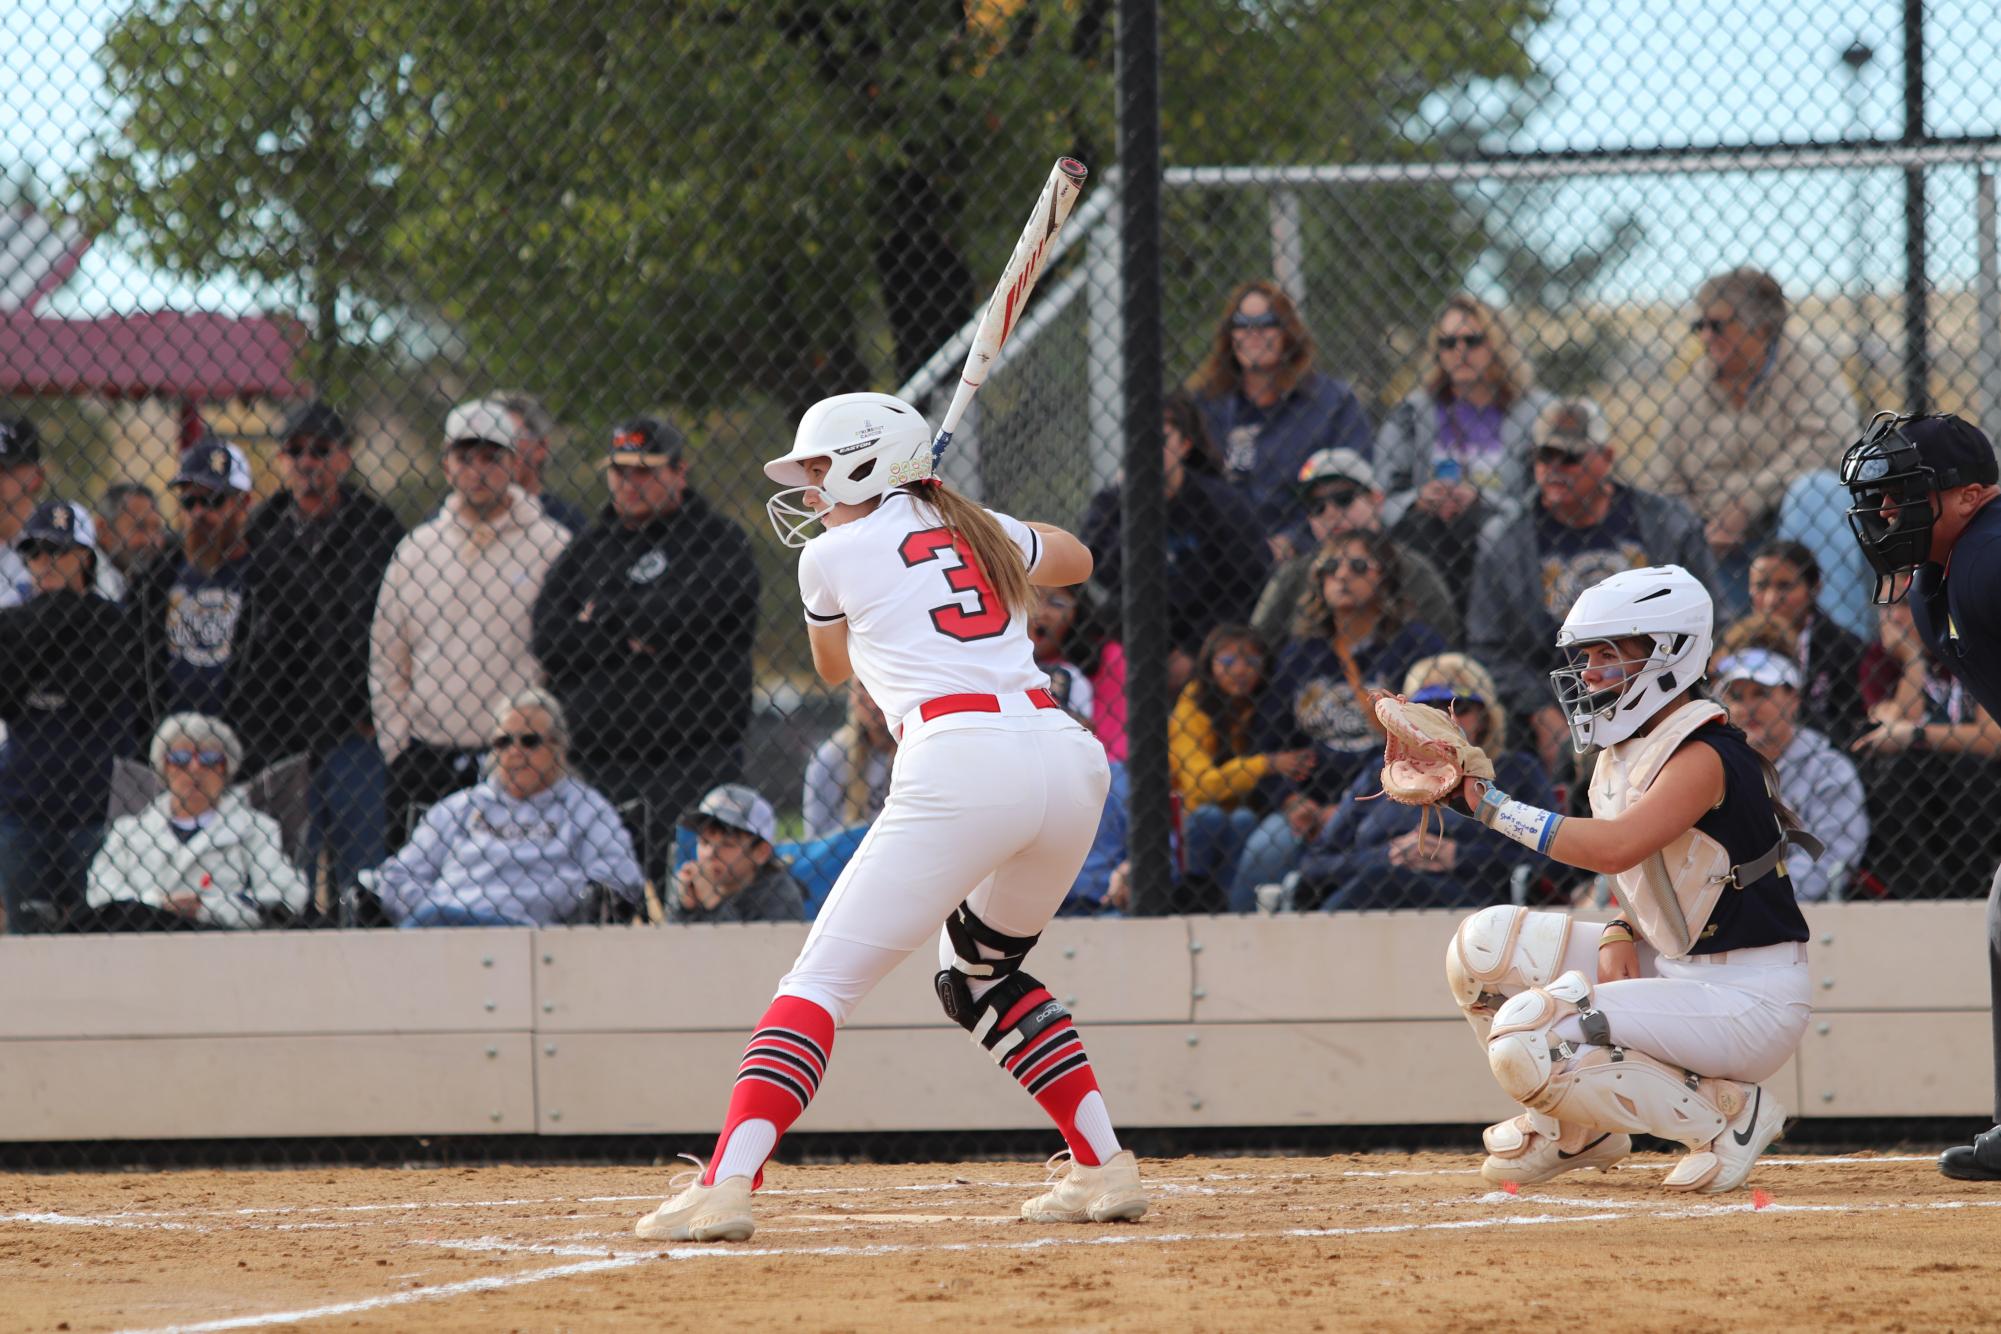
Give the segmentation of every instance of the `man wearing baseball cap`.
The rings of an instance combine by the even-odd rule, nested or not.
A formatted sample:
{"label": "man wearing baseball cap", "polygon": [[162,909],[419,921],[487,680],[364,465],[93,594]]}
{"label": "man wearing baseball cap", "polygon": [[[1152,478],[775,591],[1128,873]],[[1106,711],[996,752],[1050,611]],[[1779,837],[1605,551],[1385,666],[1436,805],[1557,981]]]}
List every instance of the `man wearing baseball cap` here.
{"label": "man wearing baseball cap", "polygon": [[250,466],[241,448],[210,435],[183,453],[171,486],[183,514],[181,551],[164,555],[143,569],[128,596],[141,634],[149,723],[173,713],[194,712],[217,717],[240,729],[259,707],[247,637],[257,599],[256,582],[245,534],[252,500]]}
{"label": "man wearing baseball cap", "polygon": [[774,860],[775,816],[771,804],[750,786],[729,783],[710,790],[697,805],[680,816],[680,825],[696,834],[697,854],[681,867],[666,902],[668,920],[682,923],[706,922],[800,921],[806,917],[803,889],[782,862]]}
{"label": "man wearing baseball cap", "polygon": [[84,907],[86,874],[103,833],[114,757],[128,745],[133,731],[138,673],[135,636],[120,609],[92,589],[98,555],[93,519],[87,507],[51,500],[34,509],[12,544],[31,577],[27,602],[0,610],[0,661],[7,664],[7,683],[0,690],[0,719],[7,724],[7,742],[0,750],[0,899],[10,934],[60,930],[75,923]]}
{"label": "man wearing baseball cap", "polygon": [[[1881,412],[1842,458],[1839,476],[1854,500],[1848,519],[1866,559],[1879,578],[1873,601],[1882,604],[1908,597],[1913,624],[1927,651],[1957,677],[1992,718],[2001,718],[2001,503],[2001,472],[1991,440],[1973,423],[1951,414],[1901,415]],[[2001,868],[1997,868],[1987,912],[1996,1066],[1996,1125],[1969,1145],[1948,1149],[1939,1162],[1944,1175],[1966,1180],[2001,1181]],[[1855,743],[1876,748],[1926,749],[1941,738],[1933,734],[1954,724],[1905,724],[1878,728]]]}
{"label": "man wearing baseball cap", "polygon": [[451,492],[438,515],[409,533],[397,547],[383,579],[370,630],[370,695],[377,742],[389,769],[388,801],[390,850],[401,845],[410,814],[475,781],[488,738],[487,702],[540,685],[541,669],[530,649],[532,607],[556,558],[570,540],[571,532],[550,518],[513,481],[515,425],[505,403],[487,397],[458,404],[445,418],[444,470]]}
{"label": "man wearing baseball cap", "polygon": [[1700,518],[1683,501],[1619,483],[1612,474],[1617,452],[1599,405],[1585,398],[1551,402],[1539,416],[1533,430],[1536,495],[1519,515],[1495,515],[1482,528],[1467,607],[1467,648],[1491,671],[1505,705],[1518,718],[1528,718],[1541,759],[1555,778],[1569,768],[1569,728],[1550,698],[1546,673],[1561,664],[1554,646],[1558,629],[1580,592],[1619,571],[1669,564],[1682,566],[1714,594],[1716,567]]}
{"label": "man wearing baseball cap", "polygon": [[388,505],[352,479],[352,431],[346,418],[332,405],[315,399],[291,412],[279,434],[279,470],[285,486],[252,512],[247,534],[262,600],[253,649],[259,668],[257,707],[237,725],[252,750],[271,757],[309,756],[311,822],[308,861],[327,847],[335,885],[352,886],[359,871],[382,861],[386,847],[386,769],[375,742],[368,682],[369,633],[382,577],[405,529]]}
{"label": "man wearing baseball cap", "polygon": [[[1309,583],[1312,564],[1327,543],[1348,532],[1383,532],[1385,500],[1372,465],[1352,448],[1330,448],[1315,452],[1303,464],[1298,480],[1305,520],[1281,539],[1297,552],[1275,568],[1257,599],[1250,624],[1269,645],[1281,645],[1290,637],[1292,618]],[[1403,567],[1403,590],[1415,616],[1439,632],[1448,643],[1457,643],[1463,626],[1459,601],[1432,560],[1401,540],[1396,544]]]}
{"label": "man wearing baseball cap", "polygon": [[616,806],[642,800],[653,816],[644,829],[656,846],[641,848],[642,861],[656,885],[666,881],[669,818],[695,798],[703,781],[741,772],[752,698],[751,641],[757,617],[759,577],[748,535],[691,488],[684,434],[664,417],[639,415],[610,429],[602,462],[611,502],[556,560],[534,609],[533,649],[572,722],[574,763]]}

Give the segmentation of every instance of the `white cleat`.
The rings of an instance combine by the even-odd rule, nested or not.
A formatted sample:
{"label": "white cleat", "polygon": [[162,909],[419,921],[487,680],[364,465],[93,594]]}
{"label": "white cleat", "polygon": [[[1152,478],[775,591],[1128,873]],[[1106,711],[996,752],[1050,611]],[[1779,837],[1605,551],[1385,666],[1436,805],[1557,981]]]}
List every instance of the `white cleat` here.
{"label": "white cleat", "polygon": [[1032,1222],[1132,1222],[1147,1212],[1147,1191],[1139,1182],[1139,1160],[1130,1148],[1123,1148],[1101,1167],[1089,1168],[1071,1157],[1071,1150],[1064,1150],[1049,1160],[1049,1173],[1054,1179],[1059,1168],[1065,1168],[1061,1181],[1021,1207],[1021,1216]]}
{"label": "white cleat", "polygon": [[697,1165],[695,1170],[678,1174],[670,1182],[670,1188],[680,1187],[679,1193],[637,1222],[634,1230],[639,1237],[651,1240],[706,1242],[720,1241],[744,1241],[751,1237],[755,1226],[750,1206],[753,1181],[747,1176],[732,1176],[707,1187],[700,1183],[705,1167],[696,1159]]}
{"label": "white cleat", "polygon": [[1482,1137],[1489,1152],[1481,1167],[1481,1176],[1493,1184],[1531,1184],[1546,1181],[1567,1172],[1583,1168],[1608,1169],[1632,1153],[1631,1136],[1618,1132],[1600,1132],[1583,1127],[1564,1125],[1554,1138],[1537,1128],[1531,1115],[1523,1115],[1488,1128]]}
{"label": "white cleat", "polygon": [[1784,1132],[1787,1110],[1776,1098],[1765,1095],[1761,1086],[1753,1086],[1745,1105],[1713,1142],[1683,1157],[1662,1183],[1669,1189],[1719,1194],[1742,1187],[1763,1151]]}
{"label": "white cleat", "polygon": [[1140,1182],[1136,1158],[1130,1150],[1122,1150],[1099,1167],[1077,1164],[1066,1149],[1052,1157],[1047,1165],[1053,1179],[1059,1166],[1068,1167],[1050,1189],[1023,1204],[1020,1215],[1027,1221],[1042,1223],[1068,1223],[1126,1221],[1137,1220],[1146,1213],[1149,1201]]}

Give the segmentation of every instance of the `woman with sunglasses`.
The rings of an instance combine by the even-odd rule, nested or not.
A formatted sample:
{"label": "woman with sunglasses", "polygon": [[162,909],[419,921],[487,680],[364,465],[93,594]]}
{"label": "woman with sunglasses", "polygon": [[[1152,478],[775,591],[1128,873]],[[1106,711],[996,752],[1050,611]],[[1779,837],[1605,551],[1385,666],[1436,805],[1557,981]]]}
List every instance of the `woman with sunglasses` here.
{"label": "woman with sunglasses", "polygon": [[568,772],[568,724],[561,706],[549,691],[530,687],[497,703],[486,777],[473,787],[448,795],[431,807],[406,845],[376,872],[363,872],[363,884],[379,898],[388,917],[402,927],[552,925],[575,920],[596,887],[635,907],[642,900],[643,884],[631,837],[606,797]]}
{"label": "woman with sunglasses", "polygon": [[1830,440],[1849,438],[1861,416],[1840,356],[1822,340],[1788,333],[1791,304],[1779,282],[1769,273],[1745,266],[1709,277],[1696,294],[1690,333],[1701,354],[1685,376],[1653,397],[1657,440],[1627,458],[1628,471],[1634,483],[1686,501],[1702,519],[1719,575],[1720,609],[1727,619],[1747,608],[1750,554],[1772,533],[1790,485],[1831,467]]}
{"label": "woman with sunglasses", "polygon": [[55,500],[33,510],[13,547],[30,579],[26,603],[0,609],[0,721],[5,723],[5,745],[0,747],[0,898],[7,932],[19,934],[61,930],[76,924],[84,908],[86,875],[104,834],[115,756],[130,751],[137,717],[137,638],[120,608],[94,591],[99,558],[92,515],[83,506]]}
{"label": "woman with sunglasses", "polygon": [[1345,447],[1369,454],[1372,425],[1350,386],[1315,369],[1316,345],[1291,299],[1274,280],[1258,280],[1239,285],[1229,296],[1203,362],[1187,383],[1223,456],[1224,476],[1240,490],[1255,512],[1260,536],[1274,538],[1299,519],[1295,481],[1304,462],[1319,449]]}
{"label": "woman with sunglasses", "polygon": [[[1372,800],[1381,790],[1379,772],[1367,769],[1354,780],[1319,835],[1306,850],[1285,897],[1284,907],[1333,911],[1400,908],[1464,908],[1508,901],[1516,868],[1547,866],[1545,858],[1513,842],[1487,837],[1470,819],[1455,812],[1431,812],[1385,800]],[[1400,688],[1406,699],[1450,712],[1469,740],[1487,750],[1496,768],[1496,783],[1521,799],[1547,808],[1557,803],[1546,772],[1533,750],[1511,746],[1508,717],[1491,676],[1476,659],[1451,652],[1424,659],[1409,669]]]}
{"label": "woman with sunglasses", "polygon": [[243,762],[243,747],[235,731],[217,718],[195,713],[177,713],[161,721],[150,740],[149,760],[166,787],[141,813],[116,820],[89,873],[88,901],[99,926],[106,929],[254,928],[300,917],[309,907],[310,888],[284,854],[279,826],[271,816],[254,808],[233,783]]}
{"label": "woman with sunglasses", "polygon": [[1422,383],[1391,412],[1375,442],[1375,467],[1385,499],[1382,519],[1392,531],[1437,563],[1452,589],[1466,590],[1479,528],[1490,516],[1519,513],[1533,495],[1531,427],[1551,396],[1534,386],[1532,368],[1516,347],[1499,313],[1479,299],[1463,292],[1448,299],[1432,325],[1430,344],[1431,365]]}
{"label": "woman with sunglasses", "polygon": [[1258,636],[1246,625],[1217,625],[1201,647],[1196,673],[1180,694],[1170,722],[1169,741],[1174,789],[1181,802],[1185,881],[1198,911],[1213,909],[1204,900],[1206,887],[1215,887],[1217,901],[1234,878],[1239,854],[1260,819],[1256,797],[1268,774],[1294,783],[1308,777],[1316,760],[1311,747],[1265,752],[1255,745],[1258,709],[1267,684],[1265,648]]}
{"label": "woman with sunglasses", "polygon": [[1258,906],[1262,886],[1279,884],[1296,867],[1303,844],[1316,835],[1357,774],[1376,765],[1383,739],[1370,709],[1370,692],[1395,688],[1417,660],[1445,651],[1447,646],[1431,627],[1413,617],[1403,590],[1402,566],[1395,544],[1382,533],[1355,531],[1331,541],[1317,558],[1293,624],[1293,637],[1280,654],[1261,706],[1258,746],[1267,752],[1312,748],[1316,758],[1312,771],[1299,781],[1272,780],[1278,789],[1276,809],[1262,819],[1245,846],[1230,891],[1230,910],[1247,913]]}

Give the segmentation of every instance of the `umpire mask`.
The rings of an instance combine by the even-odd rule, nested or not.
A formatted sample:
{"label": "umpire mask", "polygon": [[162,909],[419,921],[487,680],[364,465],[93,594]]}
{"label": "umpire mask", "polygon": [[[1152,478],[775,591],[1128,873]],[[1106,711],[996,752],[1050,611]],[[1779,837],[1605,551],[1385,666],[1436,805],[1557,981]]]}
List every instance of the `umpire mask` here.
{"label": "umpire mask", "polygon": [[1900,601],[1910,587],[1915,570],[1929,559],[1934,525],[1938,515],[1938,490],[1959,483],[1942,477],[1924,461],[1917,443],[1905,431],[1910,424],[1926,419],[1920,415],[1901,415],[1886,411],[1877,413],[1862,437],[1845,452],[1840,467],[1840,479],[1855,501],[1846,515],[1866,559],[1878,578],[1871,600],[1878,605]]}

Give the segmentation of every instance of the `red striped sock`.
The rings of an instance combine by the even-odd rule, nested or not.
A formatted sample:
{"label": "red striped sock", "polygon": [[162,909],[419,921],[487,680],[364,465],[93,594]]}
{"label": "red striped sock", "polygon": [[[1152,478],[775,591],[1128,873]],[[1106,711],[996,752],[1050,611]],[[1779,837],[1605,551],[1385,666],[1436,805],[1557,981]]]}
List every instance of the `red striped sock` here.
{"label": "red striped sock", "polygon": [[[703,1182],[714,1185],[713,1175],[736,1128],[745,1121],[759,1119],[773,1123],[779,1138],[806,1109],[823,1078],[834,1040],[836,1024],[823,1007],[802,998],[782,995],[774,999],[748,1043],[736,1079],[725,1120]],[[754,1178],[754,1187],[762,1183],[761,1167]]]}
{"label": "red striped sock", "polygon": [[[1079,1034],[1068,1015],[1041,1033],[1002,1063],[1058,1126],[1076,1162],[1088,1166],[1102,1165],[1087,1138],[1077,1130],[1076,1115],[1080,1102],[1099,1087]],[[1038,987],[1019,1000],[1002,1018],[1001,1029],[1006,1029],[1038,1006],[1053,1000],[1048,990]]]}

